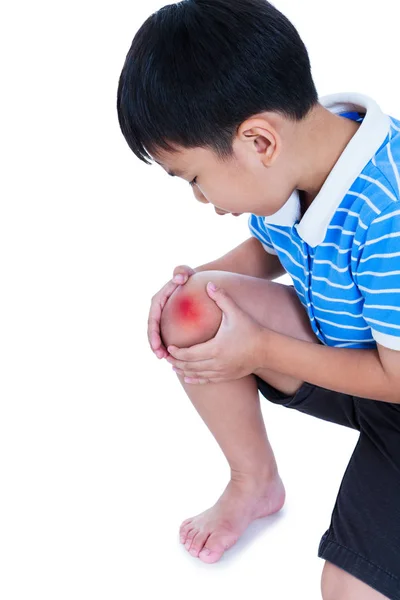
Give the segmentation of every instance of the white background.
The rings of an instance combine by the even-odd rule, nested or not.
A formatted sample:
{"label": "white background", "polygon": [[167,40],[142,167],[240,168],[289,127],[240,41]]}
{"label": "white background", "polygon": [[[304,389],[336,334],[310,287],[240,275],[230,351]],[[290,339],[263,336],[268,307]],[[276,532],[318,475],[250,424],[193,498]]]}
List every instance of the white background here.
{"label": "white background", "polygon": [[[9,2],[3,7],[0,28],[2,87],[1,97],[0,334],[0,599],[148,600],[170,594],[177,599],[264,597],[279,600],[295,597],[320,598],[320,576],[324,562],[316,556],[320,538],[327,528],[340,482],[358,436],[357,432],[261,401],[263,414],[287,494],[286,504],[279,514],[256,522],[220,562],[209,566],[190,556],[178,540],[180,522],[214,505],[229,480],[229,467],[217,444],[184,393],[169,364],[157,360],[148,347],[146,329],[151,296],[171,277],[173,268],[182,263],[196,266],[217,258],[249,237],[247,217],[217,216],[211,207],[196,202],[187,183],[169,177],[160,167],[143,165],[131,152],[118,127],[116,104],[118,78],[134,35],[148,15],[164,5],[158,1]],[[385,111],[399,118],[398,48],[396,0],[364,1],[276,0],[275,5],[291,19],[308,47],[319,96],[351,90],[373,96]],[[291,283],[287,275],[279,282]]]}

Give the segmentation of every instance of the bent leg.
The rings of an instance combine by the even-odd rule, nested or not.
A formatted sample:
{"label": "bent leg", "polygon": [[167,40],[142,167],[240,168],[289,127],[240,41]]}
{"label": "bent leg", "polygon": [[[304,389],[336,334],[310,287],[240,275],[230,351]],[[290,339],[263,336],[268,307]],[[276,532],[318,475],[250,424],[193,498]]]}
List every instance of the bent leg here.
{"label": "bent leg", "polygon": [[399,449],[400,427],[400,405],[356,397],[356,409],[360,432],[359,438],[341,481],[328,529],[322,536],[318,550],[319,557],[334,564],[337,568],[328,565],[324,570],[322,583],[328,599],[383,599],[400,600],[400,516],[399,509],[400,487],[400,453]]}
{"label": "bent leg", "polygon": [[[262,325],[280,333],[302,340],[320,343],[313,332],[307,315],[293,288],[267,280],[221,271],[208,271],[197,273],[191,277],[186,285],[177,289],[167,303],[162,314],[161,333],[166,345],[175,345],[179,347],[188,347],[207,341],[215,336],[221,321],[222,313],[207,293],[206,288],[208,281],[212,280],[219,286],[223,287],[240,307]],[[279,390],[288,395],[294,394],[302,385],[302,381],[266,368],[258,373],[260,377]]]}
{"label": "bent leg", "polygon": [[[256,380],[253,375],[233,381],[203,385],[193,385],[185,383],[182,376],[177,376],[196,409],[217,441],[229,463],[232,477],[247,479],[271,480],[276,477],[278,471],[274,455],[267,436],[261,410]],[[181,347],[187,347],[208,341],[215,336],[221,323],[222,312],[212,299],[207,295],[206,286],[211,277],[216,284],[222,284],[224,272],[203,272],[193,275],[184,286],[179,287],[169,299],[166,304],[161,317],[161,335],[165,346],[174,345]],[[225,279],[224,286],[231,294],[235,287],[227,285],[231,280],[240,291],[240,282],[234,274],[227,274],[233,276]]]}
{"label": "bent leg", "polygon": [[[186,384],[178,374],[179,380],[195,408],[213,435],[228,461],[231,471],[231,479],[222,495],[213,507],[202,513],[183,522],[180,529],[181,541],[192,555],[208,563],[217,562],[224,552],[234,545],[251,521],[274,513],[281,509],[285,500],[285,491],[267,434],[261,410],[256,378],[253,374],[238,380],[202,385]],[[206,289],[207,281],[213,281],[224,288],[240,306],[262,324],[307,341],[311,336],[304,310],[290,288],[272,282],[230,273],[213,271],[194,274],[185,286],[178,288],[168,301],[163,311],[161,321],[161,335],[166,346],[188,347],[207,341],[216,335],[223,313],[208,295]],[[276,374],[282,388],[300,386],[300,382]],[[205,555],[207,549],[211,554]]]}

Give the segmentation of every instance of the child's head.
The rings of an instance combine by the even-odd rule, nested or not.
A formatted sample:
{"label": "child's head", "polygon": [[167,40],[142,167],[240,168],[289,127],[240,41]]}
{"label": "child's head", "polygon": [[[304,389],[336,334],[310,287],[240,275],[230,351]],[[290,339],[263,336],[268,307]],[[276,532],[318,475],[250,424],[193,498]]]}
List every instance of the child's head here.
{"label": "child's head", "polygon": [[210,202],[219,210],[233,213],[250,212],[261,215],[273,214],[283,205],[296,187],[301,149],[295,145],[301,129],[319,102],[312,76],[307,50],[295,28],[282,13],[265,0],[186,0],[165,7],[149,17],[136,34],[126,59],[119,83],[117,108],[121,129],[131,150],[146,164],[155,159],[165,170],[174,172],[192,184],[196,198],[203,202]]}

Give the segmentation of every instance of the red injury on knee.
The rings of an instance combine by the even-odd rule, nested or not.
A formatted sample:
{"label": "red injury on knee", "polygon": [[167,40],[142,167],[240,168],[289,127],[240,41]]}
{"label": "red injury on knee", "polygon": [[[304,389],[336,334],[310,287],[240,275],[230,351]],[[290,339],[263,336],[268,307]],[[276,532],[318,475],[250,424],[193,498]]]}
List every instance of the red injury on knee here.
{"label": "red injury on knee", "polygon": [[208,295],[205,288],[205,284],[200,285],[200,281],[193,277],[186,285],[178,288],[167,302],[162,313],[160,327],[161,336],[165,345],[175,345],[179,347],[187,347],[208,341],[215,336],[221,323],[222,317],[222,312],[212,299]]}
{"label": "red injury on knee", "polygon": [[180,298],[174,307],[175,317],[180,320],[194,324],[199,324],[201,320],[202,314],[204,312],[200,302],[194,298],[189,296],[184,297]]}

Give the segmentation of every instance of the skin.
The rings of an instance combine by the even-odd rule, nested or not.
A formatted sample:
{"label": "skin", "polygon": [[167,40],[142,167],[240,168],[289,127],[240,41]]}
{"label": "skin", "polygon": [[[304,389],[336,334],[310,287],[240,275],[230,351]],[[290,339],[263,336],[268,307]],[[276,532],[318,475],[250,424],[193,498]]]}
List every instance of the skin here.
{"label": "skin", "polygon": [[[152,155],[165,171],[172,171],[190,183],[197,178],[192,187],[195,197],[199,202],[212,205],[218,215],[250,213],[261,216],[272,215],[282,208],[295,189],[301,190],[303,213],[311,205],[341,154],[359,127],[358,123],[333,114],[318,104],[301,122],[295,122],[275,113],[264,112],[253,116],[241,124],[233,141],[233,157],[222,162],[209,148],[174,148],[174,152],[158,151]],[[236,542],[251,520],[278,511],[283,505],[285,492],[278,474],[273,471],[274,457],[268,442],[260,413],[258,396],[254,379],[250,376],[231,382],[200,387],[183,384],[189,396],[225,451],[226,456],[236,456],[239,447],[241,459],[233,464],[231,481],[217,503],[209,510],[184,522],[181,527],[181,540],[192,554],[207,562],[217,562],[225,550]],[[187,347],[207,341],[214,337],[221,321],[221,310],[206,293],[196,281],[197,274],[183,286],[178,287],[167,299],[163,295],[160,327],[167,346]],[[243,470],[242,457],[250,457],[253,471]],[[267,283],[257,279],[262,286]]]}
{"label": "skin", "polygon": [[[302,216],[314,200],[343,151],[360,126],[352,120],[335,115],[318,103],[302,121],[292,121],[277,113],[265,112],[253,116],[242,123],[233,141],[233,157],[223,161],[219,159],[213,151],[207,148],[184,148],[173,145],[174,151],[153,150],[151,156],[168,173],[173,172],[190,183],[195,197],[199,202],[212,205],[218,215],[252,213],[259,216],[269,216],[281,209],[296,188],[301,192]],[[153,349],[159,358],[168,358],[168,352],[160,346],[159,331],[159,315],[153,308],[149,320],[154,322]],[[180,346],[175,340],[174,345]]]}
{"label": "skin", "polygon": [[[169,173],[173,172],[191,183],[195,198],[204,204],[212,204],[218,214],[240,214],[246,212],[261,216],[268,216],[280,210],[295,189],[301,192],[303,215],[319,192],[336,163],[353,136],[357,134],[360,124],[332,113],[318,103],[301,121],[293,121],[277,113],[265,112],[252,116],[241,124],[233,141],[233,157],[221,161],[209,148],[185,148],[174,146],[174,152],[159,150],[153,153],[154,159]],[[148,323],[153,329],[153,349],[160,357],[170,358],[166,349],[160,347],[160,328],[167,346],[188,347],[187,339],[197,335],[197,344],[212,339],[216,332],[210,330],[210,320],[205,319],[205,308],[211,312],[211,300],[188,297],[179,299],[179,295],[188,285],[177,288],[172,296],[173,286],[169,292],[165,291],[162,300],[156,300],[162,308],[152,308]]]}
{"label": "skin", "polygon": [[206,342],[215,336],[220,326],[222,318],[222,312],[214,302],[207,295],[205,291],[206,281],[204,285],[204,291],[193,285],[190,278],[188,282],[184,287],[178,287],[170,297],[161,315],[160,329],[163,341],[167,346],[171,344],[185,346],[189,340],[194,339],[200,343]]}
{"label": "skin", "polygon": [[191,183],[196,177],[196,183],[192,185],[195,198],[200,202],[213,205],[218,214],[233,214],[252,213],[259,216],[269,216],[281,209],[295,189],[301,190],[304,211],[311,205],[338,159],[360,125],[349,119],[335,115],[318,103],[302,121],[296,122],[276,113],[264,112],[250,118],[242,123],[233,142],[234,156],[222,162],[211,149],[203,148],[186,149],[174,146],[175,152],[159,150],[152,155],[165,171],[179,172],[181,177]]}
{"label": "skin", "polygon": [[[189,183],[197,177],[192,187],[196,199],[205,204],[211,204],[219,215],[250,213],[260,216],[269,216],[279,211],[296,189],[301,192],[303,215],[314,200],[343,151],[359,128],[360,124],[333,114],[318,103],[302,121],[294,122],[276,113],[264,112],[253,116],[241,124],[233,142],[234,156],[222,162],[209,148],[196,148],[186,149],[175,146],[174,152],[159,151],[151,154],[164,170],[176,172]],[[226,456],[236,455],[235,451],[248,458],[255,469],[253,473],[232,468],[232,477],[223,495],[211,509],[184,522],[181,527],[181,540],[186,549],[206,562],[217,562],[225,550],[236,542],[251,520],[277,511],[283,506],[285,492],[278,474],[272,474],[270,467],[276,464],[264,430],[254,378],[250,376],[235,381],[201,387],[182,384],[185,390],[222,447]],[[206,341],[215,336],[216,322],[220,324],[221,310],[198,288],[194,276],[182,287],[177,288],[167,300],[162,302],[161,328],[167,345],[186,347]],[[351,582],[346,582],[347,597],[375,599],[374,590],[365,585],[352,596]],[[340,578],[335,572],[332,586],[328,570],[323,581],[329,597],[331,588],[340,591]],[[213,318],[205,319],[208,311],[217,310]],[[266,472],[259,465],[267,460]],[[264,285],[266,281],[254,279]],[[353,578],[358,587],[361,582]]]}

